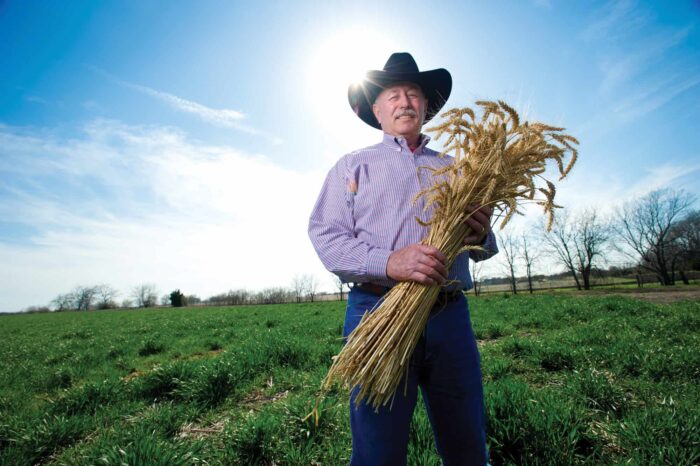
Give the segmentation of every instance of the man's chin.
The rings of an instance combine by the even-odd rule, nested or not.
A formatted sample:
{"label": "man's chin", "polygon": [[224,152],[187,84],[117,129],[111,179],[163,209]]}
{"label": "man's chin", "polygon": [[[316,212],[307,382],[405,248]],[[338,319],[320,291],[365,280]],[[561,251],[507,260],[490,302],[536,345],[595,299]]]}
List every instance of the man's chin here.
{"label": "man's chin", "polygon": [[410,133],[416,131],[420,131],[420,127],[414,122],[405,122],[405,124],[399,124],[395,125],[400,129],[402,133]]}

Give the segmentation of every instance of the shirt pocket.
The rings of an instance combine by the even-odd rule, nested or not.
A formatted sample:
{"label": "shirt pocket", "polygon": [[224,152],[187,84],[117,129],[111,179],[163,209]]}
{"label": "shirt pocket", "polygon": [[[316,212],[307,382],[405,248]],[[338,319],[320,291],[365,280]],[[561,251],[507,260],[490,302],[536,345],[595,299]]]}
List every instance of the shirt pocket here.
{"label": "shirt pocket", "polygon": [[358,192],[359,186],[359,178],[360,174],[361,166],[358,166],[352,171],[346,175],[345,197],[346,203],[350,209],[353,209],[355,204],[355,198]]}

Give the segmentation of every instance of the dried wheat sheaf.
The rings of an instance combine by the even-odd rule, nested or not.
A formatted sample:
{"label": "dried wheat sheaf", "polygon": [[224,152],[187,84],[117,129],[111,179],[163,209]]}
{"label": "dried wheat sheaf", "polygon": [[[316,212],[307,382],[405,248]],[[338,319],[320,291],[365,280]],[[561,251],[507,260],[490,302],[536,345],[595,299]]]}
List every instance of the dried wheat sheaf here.
{"label": "dried wheat sheaf", "polygon": [[[452,109],[442,114],[444,123],[429,129],[438,138],[447,135],[444,153],[454,154],[454,162],[441,169],[421,168],[432,171],[433,186],[419,193],[416,199],[424,196],[426,208],[434,211],[429,223],[419,222],[430,227],[428,236],[422,243],[436,247],[446,256],[448,268],[462,251],[480,247],[464,246],[463,240],[470,232],[465,224],[473,205],[491,206],[502,218],[499,226],[504,227],[524,202],[532,202],[540,205],[548,216],[548,229],[551,225],[554,208],[560,207],[553,202],[556,192],[554,183],[543,176],[550,165],[557,167],[560,180],[568,174],[577,158],[576,138],[563,133],[563,129],[540,123],[521,123],[517,112],[504,102],[478,101],[481,117],[468,107]],[[359,386],[356,403],[365,400],[377,409],[391,401],[408,366],[409,360],[424,328],[441,288],[403,281],[392,288],[378,308],[365,314],[357,327],[349,336],[346,344],[334,361],[323,383],[323,388],[327,389],[339,381],[349,387]]]}

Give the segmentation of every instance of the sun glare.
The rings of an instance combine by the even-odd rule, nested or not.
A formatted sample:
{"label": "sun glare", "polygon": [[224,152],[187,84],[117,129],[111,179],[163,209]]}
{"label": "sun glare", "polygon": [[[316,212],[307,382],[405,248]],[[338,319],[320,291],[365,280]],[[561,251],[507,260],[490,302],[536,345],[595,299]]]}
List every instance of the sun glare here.
{"label": "sun glare", "polygon": [[348,86],[362,81],[366,72],[371,69],[381,69],[391,52],[395,51],[387,39],[365,28],[352,28],[330,35],[322,41],[316,50],[312,51],[307,69],[308,76],[306,80],[311,99],[316,110],[328,116],[328,111],[338,111],[347,112],[348,108],[346,95]]}

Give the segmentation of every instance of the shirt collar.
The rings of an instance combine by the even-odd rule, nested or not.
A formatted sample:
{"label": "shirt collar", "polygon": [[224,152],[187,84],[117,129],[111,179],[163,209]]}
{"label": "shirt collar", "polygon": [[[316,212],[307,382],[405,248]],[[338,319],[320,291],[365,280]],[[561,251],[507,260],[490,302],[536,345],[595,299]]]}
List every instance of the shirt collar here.
{"label": "shirt collar", "polygon": [[[411,151],[404,137],[398,136],[394,136],[383,132],[383,144],[397,151],[400,151],[405,148],[408,152],[412,152]],[[421,139],[417,149],[413,154],[416,155],[421,155],[429,141],[431,140],[430,136],[421,133],[420,137]]]}

